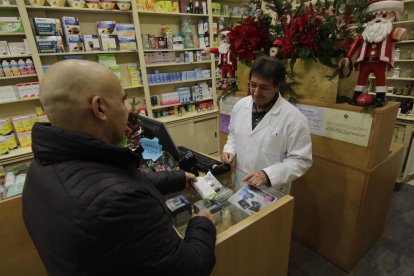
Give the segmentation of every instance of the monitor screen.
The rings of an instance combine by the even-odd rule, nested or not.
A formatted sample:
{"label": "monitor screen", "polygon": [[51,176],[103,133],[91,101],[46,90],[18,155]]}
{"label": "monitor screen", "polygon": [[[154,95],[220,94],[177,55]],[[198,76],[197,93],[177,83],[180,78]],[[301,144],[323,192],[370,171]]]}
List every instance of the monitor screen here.
{"label": "monitor screen", "polygon": [[178,161],[180,160],[180,155],[165,125],[161,122],[146,116],[138,115],[143,127],[144,131],[144,137],[151,139],[155,137],[159,139],[159,144],[162,145],[162,150],[170,153],[175,160]]}

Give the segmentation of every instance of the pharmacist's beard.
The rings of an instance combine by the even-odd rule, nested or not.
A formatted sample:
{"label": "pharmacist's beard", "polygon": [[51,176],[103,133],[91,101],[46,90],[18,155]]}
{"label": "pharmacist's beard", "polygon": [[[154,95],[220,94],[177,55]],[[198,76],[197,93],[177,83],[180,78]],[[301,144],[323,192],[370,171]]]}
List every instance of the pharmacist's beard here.
{"label": "pharmacist's beard", "polygon": [[220,54],[227,54],[229,50],[229,47],[230,45],[226,43],[221,43],[218,48]]}
{"label": "pharmacist's beard", "polygon": [[392,23],[392,19],[387,20],[382,18],[378,18],[380,19],[375,19],[367,23],[367,27],[365,29],[362,34],[364,40],[370,43],[378,43],[384,41],[388,36],[391,32],[393,27]]}

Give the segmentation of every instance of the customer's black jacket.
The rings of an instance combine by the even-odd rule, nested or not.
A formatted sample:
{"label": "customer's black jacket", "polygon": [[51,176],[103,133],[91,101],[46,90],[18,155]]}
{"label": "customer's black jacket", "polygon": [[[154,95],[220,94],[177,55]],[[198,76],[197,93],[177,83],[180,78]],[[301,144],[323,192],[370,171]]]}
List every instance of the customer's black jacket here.
{"label": "customer's black jacket", "polygon": [[185,176],[183,172],[169,172],[146,175],[138,172],[136,168],[138,157],[130,151],[107,144],[87,135],[58,128],[45,124],[36,124],[32,130],[34,159],[29,169],[23,193],[23,215],[25,223],[48,273],[54,275],[209,275],[215,263],[214,251],[216,232],[212,223],[204,217],[191,218],[184,240],[180,239],[171,224],[169,212],[161,195],[183,189],[185,185]]}

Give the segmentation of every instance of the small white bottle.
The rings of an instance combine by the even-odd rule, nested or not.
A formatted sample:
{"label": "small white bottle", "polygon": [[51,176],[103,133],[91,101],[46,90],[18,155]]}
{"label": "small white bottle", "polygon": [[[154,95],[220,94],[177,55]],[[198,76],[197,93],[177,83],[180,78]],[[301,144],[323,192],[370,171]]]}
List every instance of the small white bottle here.
{"label": "small white bottle", "polygon": [[394,55],[394,60],[399,60],[401,55],[401,51],[398,47],[396,50],[395,48]]}
{"label": "small white bottle", "polygon": [[4,74],[6,77],[10,77],[13,76],[12,70],[11,69],[10,64],[7,60],[3,60],[2,65],[3,70]]}
{"label": "small white bottle", "polygon": [[23,59],[19,59],[18,62],[18,67],[21,74],[23,75],[27,74],[26,64],[24,60]]}
{"label": "small white bottle", "polygon": [[393,76],[391,77],[395,78],[399,78],[400,76],[400,67],[395,67],[393,72]]}
{"label": "small white bottle", "polygon": [[31,59],[27,59],[26,62],[26,69],[29,75],[30,74],[35,74],[35,72],[32,60]]}
{"label": "small white bottle", "polygon": [[202,4],[202,14],[207,14],[207,6],[206,1],[202,1],[201,6]]}

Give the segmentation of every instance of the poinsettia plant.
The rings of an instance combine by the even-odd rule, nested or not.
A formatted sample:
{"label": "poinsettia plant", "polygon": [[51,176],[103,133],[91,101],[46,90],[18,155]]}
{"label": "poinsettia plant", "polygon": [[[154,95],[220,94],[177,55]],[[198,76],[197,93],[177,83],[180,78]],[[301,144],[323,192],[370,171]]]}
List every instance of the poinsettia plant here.
{"label": "poinsettia plant", "polygon": [[230,43],[230,50],[235,53],[238,59],[250,65],[255,58],[258,52],[268,52],[271,46],[271,42],[269,34],[269,29],[265,21],[264,23],[264,17],[259,20],[255,18],[251,17],[247,17],[242,23],[236,26],[232,29],[228,35]]}

